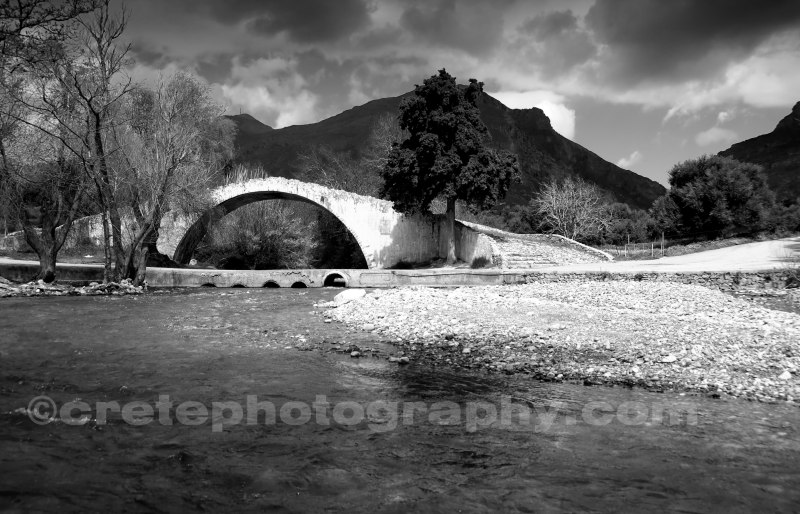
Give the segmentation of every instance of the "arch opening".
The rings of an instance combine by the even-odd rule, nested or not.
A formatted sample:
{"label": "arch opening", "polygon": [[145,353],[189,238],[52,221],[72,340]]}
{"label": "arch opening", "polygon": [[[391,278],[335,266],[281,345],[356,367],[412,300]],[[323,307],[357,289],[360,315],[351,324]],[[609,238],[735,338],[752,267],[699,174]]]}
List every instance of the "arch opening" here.
{"label": "arch opening", "polygon": [[278,288],[282,287],[275,281],[273,280],[269,280],[264,283],[262,287],[265,288]]}
{"label": "arch opening", "polygon": [[273,191],[258,191],[233,197],[206,211],[183,235],[174,253],[174,259],[184,265],[194,257],[197,261],[221,269],[258,269],[347,268],[364,269],[369,268],[362,243],[343,221],[318,202],[298,195]]}
{"label": "arch opening", "polygon": [[343,275],[338,273],[330,273],[324,278],[323,287],[347,287],[347,281]]}
{"label": "arch opening", "polygon": [[216,285],[212,283],[204,283],[199,287],[209,287],[213,288],[217,286]]}
{"label": "arch opening", "polygon": [[306,288],[308,287],[305,283],[301,281],[296,281],[298,282],[294,282],[291,286],[291,288]]}
{"label": "arch opening", "polygon": [[232,285],[231,288],[245,288],[247,287],[242,284],[239,283]]}

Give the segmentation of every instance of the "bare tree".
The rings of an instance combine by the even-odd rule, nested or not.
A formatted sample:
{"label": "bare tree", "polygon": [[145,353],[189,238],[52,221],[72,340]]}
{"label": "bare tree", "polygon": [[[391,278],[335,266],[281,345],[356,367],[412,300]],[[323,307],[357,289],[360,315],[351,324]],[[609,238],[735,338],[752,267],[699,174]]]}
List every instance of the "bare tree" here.
{"label": "bare tree", "polygon": [[[72,138],[57,121],[58,117],[74,116],[74,103],[54,78],[51,63],[64,60],[79,17],[95,10],[100,3],[95,0],[46,1],[42,0],[12,0],[0,3],[0,194],[3,200],[4,232],[10,217],[22,226],[29,244],[39,256],[40,266],[38,277],[50,282],[55,278],[55,261],[77,212],[86,187],[85,178],[68,147]],[[48,114],[31,108],[30,101],[40,93],[45,93],[35,101],[40,106],[47,105]],[[48,129],[31,131],[31,127]],[[57,225],[64,225],[60,231],[56,231]]]}
{"label": "bare tree", "polygon": [[48,282],[54,281],[57,256],[64,243],[81,204],[88,181],[80,165],[58,140],[47,137],[39,131],[28,128],[20,131],[5,155],[4,164],[6,175],[4,182],[6,207],[22,225],[27,243],[38,255],[40,266],[36,277]]}
{"label": "bare tree", "polygon": [[179,73],[152,90],[141,87],[131,94],[126,104],[125,124],[114,129],[120,151],[116,159],[111,159],[111,170],[118,184],[118,197],[127,199],[135,221],[123,258],[124,268],[122,275],[139,285],[144,281],[148,253],[155,251],[159,225],[165,212],[170,209],[195,212],[201,209],[210,183],[215,176],[232,157],[235,129],[232,122],[221,117],[225,109],[211,98],[209,88],[190,75]]}
{"label": "bare tree", "polygon": [[553,232],[572,239],[578,239],[596,235],[609,227],[613,219],[612,212],[600,189],[594,185],[586,182],[580,178],[574,179],[569,177],[561,181],[553,180],[546,184],[531,203],[542,217],[544,225]]}
{"label": "bare tree", "polygon": [[368,178],[363,176],[359,163],[349,152],[336,151],[326,145],[322,145],[306,148],[298,157],[298,166],[300,170],[299,179],[315,183],[331,188],[343,190],[360,194],[371,194],[373,189]]}
{"label": "bare tree", "polygon": [[389,153],[393,144],[402,141],[403,138],[407,136],[407,132],[401,129],[396,116],[385,112],[374,120],[366,146],[362,153],[361,162],[366,171],[371,175],[375,174],[378,182],[382,182],[380,175],[388,162]]}
{"label": "bare tree", "polygon": [[28,59],[22,76],[24,81],[0,80],[4,96],[11,96],[16,104],[22,106],[20,112],[4,111],[15,122],[35,128],[57,141],[78,160],[97,191],[103,214],[105,260],[104,279],[112,278],[112,240],[116,264],[116,273],[121,273],[125,263],[121,229],[120,202],[116,197],[116,184],[109,170],[108,155],[114,152],[111,130],[119,115],[122,99],[133,90],[130,80],[123,77],[123,70],[129,61],[127,57],[128,47],[117,44],[127,23],[124,10],[118,18],[111,14],[110,0],[98,0],[90,4],[96,7],[91,14],[76,19],[77,26],[60,45],[43,45],[37,50],[36,59]]}
{"label": "bare tree", "polygon": [[77,18],[81,15],[92,12],[100,5],[98,0],[7,0],[0,3],[0,54],[6,57],[24,57],[16,66],[21,66],[40,49],[54,42],[58,43],[67,38]]}
{"label": "bare tree", "polygon": [[205,239],[204,248],[198,248],[201,258],[210,259],[219,267],[230,269],[274,269],[311,268],[314,264],[314,254],[320,244],[317,234],[317,225],[315,209],[296,202],[281,200],[267,200],[244,206],[229,214],[212,227]]}
{"label": "bare tree", "polygon": [[360,157],[355,157],[352,152],[337,151],[325,145],[308,148],[297,157],[301,179],[333,188],[369,196],[377,196],[382,184],[381,173],[386,164],[392,143],[400,140],[402,133],[395,117],[387,113],[378,117],[372,125],[370,133],[365,145],[360,150]]}

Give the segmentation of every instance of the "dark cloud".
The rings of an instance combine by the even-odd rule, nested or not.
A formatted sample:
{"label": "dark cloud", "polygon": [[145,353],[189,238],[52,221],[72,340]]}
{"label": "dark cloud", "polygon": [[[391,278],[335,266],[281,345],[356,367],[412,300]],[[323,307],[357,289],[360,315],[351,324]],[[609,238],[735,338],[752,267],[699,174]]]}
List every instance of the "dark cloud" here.
{"label": "dark cloud", "polygon": [[597,0],[587,14],[586,22],[600,43],[608,44],[613,60],[607,73],[620,81],[670,80],[678,81],[688,78],[701,78],[711,76],[735,58],[743,57],[773,34],[797,25],[800,20],[800,3],[796,0],[772,0],[766,3],[748,0]]}
{"label": "dark cloud", "polygon": [[215,54],[213,55],[205,55],[198,58],[196,63],[197,73],[206,80],[211,83],[224,83],[230,77],[234,58],[234,54]]}
{"label": "dark cloud", "polygon": [[401,70],[426,68],[427,60],[417,57],[383,55],[353,59],[329,59],[319,49],[297,53],[295,57],[297,61],[296,71],[306,79],[308,90],[326,99],[326,105],[321,108],[325,115],[337,114],[351,105],[354,89],[358,90],[359,95],[372,99],[405,93],[409,86],[402,78]]}
{"label": "dark cloud", "polygon": [[567,31],[574,31],[577,27],[578,23],[577,17],[569,10],[564,11],[557,11],[544,13],[533,17],[521,25],[520,30],[530,34],[537,40],[542,41],[555,37]]}
{"label": "dark cloud", "polygon": [[404,32],[400,27],[393,25],[386,25],[382,27],[374,28],[357,36],[354,40],[354,44],[357,48],[366,49],[371,49],[382,48],[388,46],[396,45],[402,40]]}
{"label": "dark cloud", "polygon": [[439,44],[480,55],[490,52],[500,41],[503,28],[502,10],[493,4],[477,2],[473,4],[451,0],[436,3],[426,3],[409,7],[402,13],[401,26],[415,35],[430,43]]}
{"label": "dark cloud", "polygon": [[300,0],[286,1],[277,0],[270,2],[263,2],[261,11],[257,17],[248,23],[248,28],[253,32],[270,36],[284,31],[292,40],[303,43],[316,43],[334,41],[349,36],[354,32],[367,26],[370,20],[368,6],[361,0],[337,0],[333,2],[326,0]]}
{"label": "dark cloud", "polygon": [[166,66],[171,60],[166,49],[159,49],[155,48],[151,45],[140,40],[136,40],[131,43],[130,55],[136,63],[160,69]]}
{"label": "dark cloud", "polygon": [[244,24],[250,32],[269,36],[284,33],[292,40],[303,43],[314,43],[334,41],[348,36],[369,24],[371,8],[367,0],[219,0],[170,0],[172,4],[180,4],[187,13],[205,15],[224,25],[235,25]]}
{"label": "dark cloud", "polygon": [[522,51],[528,61],[536,63],[547,74],[557,74],[565,72],[575,66],[585,62],[597,54],[597,49],[584,29],[579,26],[578,19],[570,10],[541,13],[524,22],[519,28],[519,32],[537,42],[527,48],[523,46]]}

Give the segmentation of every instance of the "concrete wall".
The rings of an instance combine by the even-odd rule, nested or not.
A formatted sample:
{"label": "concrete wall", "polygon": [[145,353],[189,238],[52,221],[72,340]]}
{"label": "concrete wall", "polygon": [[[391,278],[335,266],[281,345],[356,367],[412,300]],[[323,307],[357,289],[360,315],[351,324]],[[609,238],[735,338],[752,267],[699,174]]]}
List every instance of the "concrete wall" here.
{"label": "concrete wall", "polygon": [[[102,248],[103,242],[102,215],[98,214],[80,218],[74,221],[62,249],[68,249],[85,246]],[[5,237],[0,239],[0,249],[5,249],[23,252],[32,250],[28,245],[23,231],[10,233]],[[126,245],[132,240],[133,220],[131,216],[122,212],[122,229],[124,241]],[[64,227],[57,227],[57,233],[61,231]]]}
{"label": "concrete wall", "polygon": [[789,270],[780,270],[776,271],[750,272],[689,272],[685,273],[663,272],[618,273],[602,272],[576,272],[572,273],[554,272],[527,272],[525,279],[526,283],[545,282],[585,282],[608,281],[640,281],[671,282],[704,286],[725,291],[742,288],[751,289],[773,289],[785,287],[787,280],[796,274]]}
{"label": "concrete wall", "polygon": [[[147,279],[149,285],[159,287],[197,287],[208,285],[219,287],[241,287],[262,288],[273,282],[280,287],[291,287],[299,282],[308,287],[322,287],[331,274],[343,278],[348,287],[378,287],[423,286],[443,287],[485,285],[503,285],[548,282],[640,281],[670,282],[699,285],[725,291],[740,289],[780,289],[785,287],[789,277],[793,275],[791,271],[754,272],[742,273],[607,273],[603,272],[571,273],[539,272],[526,270],[478,269],[372,270],[279,270],[245,271],[202,269],[148,268]],[[92,265],[66,264],[57,266],[57,277],[60,282],[89,282],[102,280],[102,266]],[[32,261],[24,263],[0,261],[0,276],[16,282],[29,281],[38,272],[38,264]]]}
{"label": "concrete wall", "polygon": [[[482,257],[487,260],[489,267],[498,263],[499,254],[498,250],[491,237],[475,230],[468,225],[460,221],[456,220],[455,226],[456,232],[456,258],[461,261],[471,264],[474,260]],[[447,257],[448,238],[450,233],[444,215],[437,218],[442,236],[439,240],[439,256],[443,258]]]}

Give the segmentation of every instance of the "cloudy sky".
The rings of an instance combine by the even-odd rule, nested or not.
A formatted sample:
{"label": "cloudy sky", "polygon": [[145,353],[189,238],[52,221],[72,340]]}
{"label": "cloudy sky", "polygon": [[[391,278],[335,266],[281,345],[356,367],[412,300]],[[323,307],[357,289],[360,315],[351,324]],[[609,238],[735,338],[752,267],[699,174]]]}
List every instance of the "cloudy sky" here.
{"label": "cloudy sky", "polygon": [[127,33],[136,63],[131,74],[141,80],[153,80],[179,69],[194,71],[208,82],[231,113],[247,112],[274,128],[315,122],[372,99],[402,94],[443,67],[463,82],[472,77],[485,82],[485,90],[513,108],[540,107],[548,114],[556,130],[610,161],[666,184],[668,168],[679,161],[719,151],[733,143],[771,130],[800,98],[800,0],[491,0],[127,0],[130,19]]}

